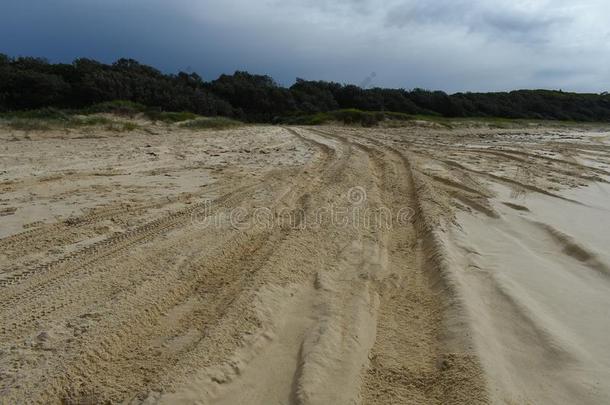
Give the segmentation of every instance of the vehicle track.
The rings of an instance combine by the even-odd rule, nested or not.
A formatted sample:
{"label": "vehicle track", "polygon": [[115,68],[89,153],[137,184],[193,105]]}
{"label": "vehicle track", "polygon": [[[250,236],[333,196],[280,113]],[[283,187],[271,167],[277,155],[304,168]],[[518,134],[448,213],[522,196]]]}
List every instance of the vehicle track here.
{"label": "vehicle track", "polygon": [[[206,201],[201,203],[192,205],[182,211],[174,212],[121,234],[113,236],[71,253],[52,262],[43,264],[16,274],[12,274],[0,281],[0,288],[15,284],[34,274],[50,271],[65,263],[78,262],[77,268],[89,265],[94,262],[118,253],[135,245],[151,239],[169,230],[184,224],[190,220],[192,214],[210,207],[210,203]],[[248,189],[255,186],[251,185],[234,191],[223,196],[212,202],[213,207],[228,203],[244,193]],[[90,223],[90,221],[97,221],[111,213],[101,216],[96,215],[89,219],[82,221],[82,223]],[[126,210],[117,210],[116,213],[121,212]]]}
{"label": "vehicle track", "polygon": [[[85,278],[92,282],[103,273],[102,268],[108,264],[115,275],[124,265],[119,261],[121,255],[128,251],[133,252],[134,246],[157,240],[164,243],[160,236],[178,232],[177,241],[165,246],[162,251],[167,252],[185,243],[185,239],[194,237],[193,231],[185,233],[180,229],[190,222],[190,216],[198,210],[209,207],[199,204],[161,218],[127,233],[102,242],[44,267],[34,268],[4,284],[2,299],[3,334],[12,340],[24,337],[29,327],[34,327],[62,309],[62,313],[71,313],[65,307],[75,308],[82,305],[100,305],[102,297],[89,297],[74,290]],[[154,336],[160,333],[179,333],[180,329],[151,331],[151,325],[157,324],[150,317],[150,307],[141,304],[154,298],[155,315],[159,316],[165,308],[171,308],[197,290],[211,291],[219,294],[208,294],[203,313],[208,324],[214,319],[221,319],[243,288],[252,288],[249,275],[255,274],[257,267],[262,266],[281,241],[286,230],[276,227],[272,232],[264,229],[247,234],[231,231],[231,237],[213,249],[216,253],[206,257],[202,263],[195,254],[194,261],[189,261],[184,269],[193,278],[164,280],[169,284],[147,299],[153,289],[145,288],[133,292],[138,300],[124,289],[114,296],[128,300],[123,304],[117,304],[116,308],[128,308],[129,301],[139,309],[137,314],[126,311],[129,315],[123,324],[100,329],[93,339],[85,344],[89,347],[108,348],[104,351],[120,357],[121,350],[137,347],[138,341],[133,341],[134,346],[127,341],[122,331],[129,331],[129,323],[141,318],[151,322],[141,329]],[[320,146],[322,157],[307,170],[293,179],[288,171],[279,178],[277,174],[267,177],[257,186],[246,186],[216,200],[210,213],[214,213],[216,207],[225,208],[232,206],[265,188],[276,189],[273,204],[299,211],[307,201],[309,191],[322,184],[321,180],[336,175],[335,170],[341,170],[332,158],[334,154],[331,150]],[[82,399],[86,392],[73,392],[74,388],[66,386],[65,375],[39,394],[39,400],[62,397]],[[83,352],[70,359],[63,356],[56,362],[64,367],[73,367],[71,372],[77,380],[84,375],[92,375],[81,366]],[[34,306],[45,296],[52,297],[51,302],[40,308]],[[121,341],[117,351],[110,350],[111,346]],[[13,308],[13,304],[18,302],[31,304]],[[210,308],[217,308],[218,313],[214,316]],[[229,275],[222,272],[228,268],[233,271]],[[294,189],[295,183],[300,189]],[[82,273],[76,278],[76,272]],[[71,345],[79,345],[73,341]]]}
{"label": "vehicle track", "polygon": [[[155,202],[140,204],[114,204],[109,207],[96,208],[90,213],[80,216],[71,217],[59,222],[43,225],[0,239],[0,249],[10,253],[9,257],[12,261],[24,256],[31,255],[33,251],[41,251],[46,248],[69,244],[78,241],[81,236],[79,232],[82,228],[86,228],[108,219],[118,220],[137,217],[147,213],[151,209],[159,209],[175,203],[183,202],[187,199],[197,198],[205,192],[201,192],[199,195],[190,193],[188,197],[180,196],[173,198],[162,198]],[[210,190],[206,190],[205,194],[209,194]]]}
{"label": "vehicle track", "polygon": [[[196,139],[205,155],[213,148],[231,169],[216,175],[218,188],[129,206],[116,205],[0,240],[0,248],[11,252],[0,276],[0,402],[15,403],[237,404],[244,403],[307,405],[331,403],[398,404],[490,403],[499,389],[516,390],[517,384],[494,381],[493,370],[502,376],[519,369],[510,342],[530,342],[535,351],[522,344],[522,357],[531,364],[542,358],[566,368],[579,364],[583,351],[570,338],[580,336],[577,329],[564,336],[559,323],[549,321],[553,308],[533,306],[546,290],[530,292],[530,284],[509,284],[509,269],[489,277],[481,264],[490,254],[513,255],[500,247],[478,253],[478,245],[469,245],[468,225],[490,239],[499,235],[519,251],[519,229],[542,247],[525,246],[532,257],[540,250],[555,252],[578,271],[566,275],[584,284],[598,278],[607,283],[606,253],[583,241],[566,227],[535,220],[536,207],[530,202],[556,204],[582,212],[594,206],[596,199],[582,201],[563,190],[599,180],[604,170],[584,170],[588,160],[568,145],[527,137],[517,131],[421,131],[417,129],[369,129],[345,127],[275,127],[264,134],[267,148],[245,142],[242,150],[221,155],[226,145],[220,137],[209,149],[204,136]],[[113,217],[125,222],[124,231],[95,242],[86,231]],[[58,258],[39,256],[64,241],[81,248]],[[507,369],[493,369],[494,352],[496,348]],[[532,368],[536,383],[549,383],[549,378]],[[521,137],[523,150],[505,148]],[[35,260],[48,261],[31,265],[27,254],[36,249]],[[220,196],[209,202],[201,200],[206,195]]]}

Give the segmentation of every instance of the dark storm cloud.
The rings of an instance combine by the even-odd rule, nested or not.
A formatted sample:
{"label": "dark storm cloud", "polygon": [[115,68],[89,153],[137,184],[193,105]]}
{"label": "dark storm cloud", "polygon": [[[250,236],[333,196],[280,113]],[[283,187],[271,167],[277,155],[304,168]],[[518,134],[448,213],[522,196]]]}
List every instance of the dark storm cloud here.
{"label": "dark storm cloud", "polygon": [[283,84],[290,84],[297,77],[361,83],[375,74],[367,83],[372,86],[440,88],[449,91],[472,90],[500,90],[529,87],[549,87],[578,90],[599,91],[610,88],[610,62],[609,29],[606,20],[610,6],[605,0],[582,0],[577,3],[565,0],[386,0],[270,0],[254,2],[247,0],[130,0],[54,0],[4,1],[0,18],[0,52],[16,55],[41,55],[55,61],[69,61],[78,56],[94,57],[109,62],[121,57],[132,57],[167,71],[187,70],[196,71],[209,79],[238,69],[270,74]]}

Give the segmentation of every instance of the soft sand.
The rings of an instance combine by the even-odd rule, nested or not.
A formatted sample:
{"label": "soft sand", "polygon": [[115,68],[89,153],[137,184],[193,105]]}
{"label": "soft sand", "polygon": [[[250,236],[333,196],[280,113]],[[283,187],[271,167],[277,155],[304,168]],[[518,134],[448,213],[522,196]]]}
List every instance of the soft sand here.
{"label": "soft sand", "polygon": [[248,127],[229,131],[195,133],[150,123],[144,131],[125,134],[101,132],[23,133],[0,130],[0,373],[1,403],[198,403],[205,404],[574,403],[610,402],[610,304],[610,213],[608,209],[610,156],[607,133],[537,128],[513,130],[474,128],[447,130],[421,127],[386,129]]}

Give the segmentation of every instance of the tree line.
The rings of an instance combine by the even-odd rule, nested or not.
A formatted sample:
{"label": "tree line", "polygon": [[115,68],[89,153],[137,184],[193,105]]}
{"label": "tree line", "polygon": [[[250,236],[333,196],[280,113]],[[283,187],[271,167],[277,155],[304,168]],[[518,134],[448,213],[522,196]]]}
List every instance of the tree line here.
{"label": "tree line", "polygon": [[546,90],[522,90],[506,92],[448,94],[444,92],[419,89],[364,88],[332,82],[298,80],[289,88],[278,85],[271,77],[238,71],[231,75],[224,74],[212,81],[206,81],[196,73],[167,74],[132,59],[120,59],[109,65],[91,59],[79,58],[70,63],[50,63],[45,59],[33,57],[10,57],[0,53],[0,111],[26,110],[47,107],[78,109],[113,100],[127,100],[166,111],[188,111],[207,116],[226,116],[252,122],[273,122],[281,117],[320,113],[342,109],[358,109],[366,111],[387,111],[411,114],[425,114],[449,117],[492,117],[592,121],[610,121],[610,95],[606,93],[596,94],[585,94]]}

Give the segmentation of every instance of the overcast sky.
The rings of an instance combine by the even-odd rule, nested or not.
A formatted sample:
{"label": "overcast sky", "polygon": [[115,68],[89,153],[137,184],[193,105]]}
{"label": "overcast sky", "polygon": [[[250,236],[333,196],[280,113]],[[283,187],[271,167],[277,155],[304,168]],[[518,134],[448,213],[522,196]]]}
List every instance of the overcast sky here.
{"label": "overcast sky", "polygon": [[0,52],[13,56],[24,55],[44,56],[53,61],[70,61],[81,56],[111,62],[120,57],[130,57],[168,72],[195,71],[207,80],[238,70],[269,74],[284,85],[291,85],[296,78],[331,80],[371,86],[438,89],[450,92],[506,90],[524,88],[545,88],[597,92],[610,90],[610,0],[223,0],[2,0],[0,18]]}

